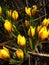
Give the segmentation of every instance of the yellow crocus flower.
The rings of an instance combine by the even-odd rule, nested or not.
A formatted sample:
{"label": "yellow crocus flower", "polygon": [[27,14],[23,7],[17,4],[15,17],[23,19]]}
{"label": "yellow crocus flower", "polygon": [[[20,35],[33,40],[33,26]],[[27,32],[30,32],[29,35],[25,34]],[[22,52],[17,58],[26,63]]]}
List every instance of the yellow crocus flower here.
{"label": "yellow crocus flower", "polygon": [[48,32],[46,27],[45,26],[42,28],[41,29],[39,32],[39,36],[42,40],[46,40],[44,39],[48,38]]}
{"label": "yellow crocus flower", "polygon": [[39,33],[39,37],[40,35],[43,31],[47,30],[46,26],[44,26],[40,29]]}
{"label": "yellow crocus flower", "polygon": [[4,28],[9,32],[11,32],[12,28],[12,24],[9,22],[10,21],[6,19],[4,24]]}
{"label": "yellow crocus flower", "polygon": [[17,20],[19,15],[18,14],[18,13],[15,9],[12,14],[12,18],[15,20]]}
{"label": "yellow crocus flower", "polygon": [[6,13],[8,16],[12,17],[12,10],[7,10]]}
{"label": "yellow crocus flower", "polygon": [[43,25],[48,26],[49,22],[49,17],[48,19],[46,18],[45,18],[42,23]]}
{"label": "yellow crocus flower", "polygon": [[32,7],[31,13],[32,11],[32,16],[34,16],[37,10],[37,7],[38,6],[34,5]]}
{"label": "yellow crocus flower", "polygon": [[28,16],[31,16],[31,8],[29,7],[25,7],[25,11]]}
{"label": "yellow crocus flower", "polygon": [[41,37],[42,40],[46,40],[44,39],[48,38],[48,31],[46,30],[42,32],[40,37]]}
{"label": "yellow crocus flower", "polygon": [[30,36],[34,37],[35,33],[35,26],[34,29],[31,25],[28,31],[28,36],[32,35]]}
{"label": "yellow crocus flower", "polygon": [[9,60],[10,59],[10,55],[9,50],[5,47],[2,48],[4,49],[0,49],[0,58],[4,60]]}
{"label": "yellow crocus flower", "polygon": [[37,32],[39,32],[42,27],[42,25],[38,26],[37,27]]}
{"label": "yellow crocus flower", "polygon": [[26,46],[26,38],[23,36],[22,36],[19,34],[17,38],[17,41],[18,45],[24,47],[22,46]]}
{"label": "yellow crocus flower", "polygon": [[25,20],[25,25],[26,27],[30,26],[30,24],[28,20]]}
{"label": "yellow crocus flower", "polygon": [[19,34],[17,38],[17,42],[19,46],[20,43],[20,40],[22,36]]}
{"label": "yellow crocus flower", "polygon": [[24,59],[24,54],[22,50],[21,49],[17,49],[16,52],[16,56],[20,59]]}
{"label": "yellow crocus flower", "polygon": [[26,40],[24,36],[22,36],[20,40],[20,45],[22,46],[26,46]]}

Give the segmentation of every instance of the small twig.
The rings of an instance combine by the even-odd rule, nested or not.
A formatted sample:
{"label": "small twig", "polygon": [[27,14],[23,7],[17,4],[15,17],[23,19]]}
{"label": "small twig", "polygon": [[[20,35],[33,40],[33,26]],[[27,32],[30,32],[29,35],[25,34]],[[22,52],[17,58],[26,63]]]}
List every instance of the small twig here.
{"label": "small twig", "polygon": [[28,1],[26,0],[26,4],[28,8]]}
{"label": "small twig", "polygon": [[[41,16],[33,20],[35,21],[44,17],[46,16],[44,15],[42,16]],[[46,15],[47,15],[47,14],[46,13]]]}
{"label": "small twig", "polygon": [[[45,16],[46,18],[46,8],[44,7]],[[45,5],[45,0],[43,0],[43,6],[46,6]]]}
{"label": "small twig", "polygon": [[7,48],[12,50],[15,51],[17,50],[17,48],[6,45],[5,45]]}
{"label": "small twig", "polygon": [[37,65],[37,59],[35,59],[35,65]]}
{"label": "small twig", "polygon": [[39,57],[35,57],[35,65],[38,65]]}
{"label": "small twig", "polygon": [[28,54],[35,56],[45,57],[49,57],[49,54],[41,53],[37,53],[28,51]]}
{"label": "small twig", "polygon": [[30,55],[28,55],[29,57],[29,65],[30,65]]}

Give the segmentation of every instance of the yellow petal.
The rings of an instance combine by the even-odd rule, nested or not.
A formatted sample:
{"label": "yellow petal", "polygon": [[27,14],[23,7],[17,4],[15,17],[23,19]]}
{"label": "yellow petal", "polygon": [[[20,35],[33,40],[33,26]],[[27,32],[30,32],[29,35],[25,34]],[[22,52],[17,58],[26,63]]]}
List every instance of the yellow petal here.
{"label": "yellow petal", "polygon": [[9,50],[5,47],[3,45],[3,49],[9,54]]}
{"label": "yellow petal", "polygon": [[25,7],[25,11],[28,16],[31,16],[31,8],[27,7]]}
{"label": "yellow petal", "polygon": [[49,19],[45,18],[42,23],[43,25],[48,26],[49,22]]}
{"label": "yellow petal", "polygon": [[44,26],[40,29],[39,34],[40,36],[42,32],[46,30],[47,30],[46,26]]}
{"label": "yellow petal", "polygon": [[7,20],[5,20],[4,27],[8,32],[10,31],[11,33],[12,28],[12,24]]}
{"label": "yellow petal", "polygon": [[17,20],[19,15],[18,14],[18,13],[15,9],[12,14],[12,18],[15,20]]}
{"label": "yellow petal", "polygon": [[20,44],[20,40],[22,36],[19,34],[17,38],[17,43]]}
{"label": "yellow petal", "polygon": [[2,57],[0,57],[1,58],[5,60],[9,60],[10,59],[10,55],[9,52],[8,54],[6,50],[2,49],[1,51],[0,49],[0,53]]}
{"label": "yellow petal", "polygon": [[25,20],[25,25],[27,28],[30,24],[28,20]]}
{"label": "yellow petal", "polygon": [[26,40],[24,36],[22,36],[20,40],[20,46],[26,46]]}
{"label": "yellow petal", "polygon": [[42,40],[46,40],[44,39],[48,38],[48,31],[47,30],[43,30],[40,34],[41,35],[39,35]]}
{"label": "yellow petal", "polygon": [[37,6],[35,5],[31,6],[33,7],[32,10],[32,16],[34,16],[37,10]]}
{"label": "yellow petal", "polygon": [[35,34],[35,26],[34,29],[31,25],[28,31],[28,35],[30,36],[31,34],[33,38]]}
{"label": "yellow petal", "polygon": [[42,25],[38,26],[37,27],[37,32],[39,32],[42,27]]}
{"label": "yellow petal", "polygon": [[6,13],[8,16],[12,17],[12,10],[7,10]]}
{"label": "yellow petal", "polygon": [[0,16],[2,13],[2,7],[0,5]]}

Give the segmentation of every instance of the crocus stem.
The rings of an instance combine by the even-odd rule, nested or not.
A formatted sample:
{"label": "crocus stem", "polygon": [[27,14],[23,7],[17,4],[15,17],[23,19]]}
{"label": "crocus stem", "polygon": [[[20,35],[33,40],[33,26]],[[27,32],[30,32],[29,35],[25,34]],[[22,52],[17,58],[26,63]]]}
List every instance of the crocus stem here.
{"label": "crocus stem", "polygon": [[0,18],[3,22],[4,24],[4,19],[1,15]]}

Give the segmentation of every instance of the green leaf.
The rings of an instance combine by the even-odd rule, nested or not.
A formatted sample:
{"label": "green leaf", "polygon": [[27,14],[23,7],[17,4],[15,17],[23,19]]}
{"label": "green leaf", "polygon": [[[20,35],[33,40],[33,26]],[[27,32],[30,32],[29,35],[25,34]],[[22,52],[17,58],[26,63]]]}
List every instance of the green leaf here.
{"label": "green leaf", "polygon": [[43,45],[42,47],[42,43],[39,43],[40,48],[42,49]]}
{"label": "green leaf", "polygon": [[19,33],[20,35],[20,32],[16,29],[18,28],[16,28],[13,26],[12,26],[14,30],[14,32],[13,32],[16,36],[17,37]]}

